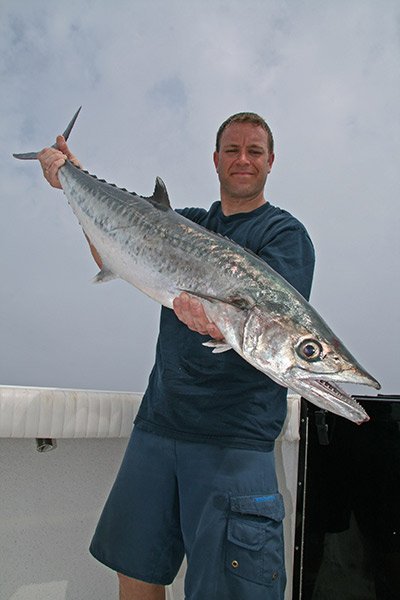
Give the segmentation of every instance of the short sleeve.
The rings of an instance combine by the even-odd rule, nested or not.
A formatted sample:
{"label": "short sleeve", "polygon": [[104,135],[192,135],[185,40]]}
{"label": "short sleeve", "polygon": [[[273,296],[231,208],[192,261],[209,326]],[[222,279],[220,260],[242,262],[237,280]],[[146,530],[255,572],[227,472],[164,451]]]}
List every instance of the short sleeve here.
{"label": "short sleeve", "polygon": [[300,223],[295,226],[281,227],[267,242],[258,252],[259,256],[264,260],[276,271],[283,277],[308,300],[310,295],[315,263],[315,254],[312,242],[305,228]]}

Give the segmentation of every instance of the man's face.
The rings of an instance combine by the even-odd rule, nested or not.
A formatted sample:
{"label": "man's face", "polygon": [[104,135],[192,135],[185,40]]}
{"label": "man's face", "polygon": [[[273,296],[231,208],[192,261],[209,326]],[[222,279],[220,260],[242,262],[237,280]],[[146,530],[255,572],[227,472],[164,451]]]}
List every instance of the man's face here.
{"label": "man's face", "polygon": [[221,136],[219,152],[214,152],[214,162],[220,182],[222,199],[251,200],[258,198],[263,198],[263,192],[266,180],[272,166],[274,155],[268,151],[268,133],[260,126],[245,122],[243,123],[233,123],[227,126]]}

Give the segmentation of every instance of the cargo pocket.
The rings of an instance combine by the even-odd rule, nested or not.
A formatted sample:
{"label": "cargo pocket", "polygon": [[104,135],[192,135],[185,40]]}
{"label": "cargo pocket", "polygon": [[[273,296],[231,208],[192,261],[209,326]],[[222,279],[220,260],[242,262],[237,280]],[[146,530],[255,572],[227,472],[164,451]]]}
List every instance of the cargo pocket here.
{"label": "cargo pocket", "polygon": [[227,530],[227,544],[226,565],[228,570],[234,575],[260,584],[271,585],[280,581],[285,578],[284,565],[283,530],[284,506],[282,496],[277,493],[266,495],[231,497],[230,502],[230,511]]}

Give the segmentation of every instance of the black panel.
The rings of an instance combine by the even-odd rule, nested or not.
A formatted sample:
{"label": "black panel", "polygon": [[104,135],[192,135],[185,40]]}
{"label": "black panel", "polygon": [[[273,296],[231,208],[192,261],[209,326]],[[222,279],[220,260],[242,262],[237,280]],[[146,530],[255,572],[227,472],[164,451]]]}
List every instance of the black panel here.
{"label": "black panel", "polygon": [[294,589],[293,600],[400,600],[400,396],[361,396],[355,397],[370,415],[370,422],[358,426],[347,420],[317,408],[303,400],[301,442],[299,468],[299,488],[295,550]]}

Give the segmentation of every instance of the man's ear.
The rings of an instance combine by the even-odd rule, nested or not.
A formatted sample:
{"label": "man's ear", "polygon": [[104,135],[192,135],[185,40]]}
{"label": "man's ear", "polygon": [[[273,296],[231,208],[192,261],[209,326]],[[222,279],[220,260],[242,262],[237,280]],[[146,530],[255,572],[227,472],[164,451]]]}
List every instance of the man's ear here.
{"label": "man's ear", "polygon": [[269,172],[272,168],[272,167],[275,157],[274,153],[271,153],[269,156],[268,160],[269,168]]}
{"label": "man's ear", "polygon": [[220,154],[216,151],[214,151],[213,156],[213,160],[215,167],[216,171],[218,171],[219,155]]}

